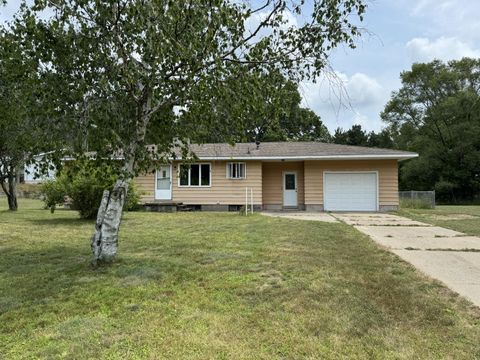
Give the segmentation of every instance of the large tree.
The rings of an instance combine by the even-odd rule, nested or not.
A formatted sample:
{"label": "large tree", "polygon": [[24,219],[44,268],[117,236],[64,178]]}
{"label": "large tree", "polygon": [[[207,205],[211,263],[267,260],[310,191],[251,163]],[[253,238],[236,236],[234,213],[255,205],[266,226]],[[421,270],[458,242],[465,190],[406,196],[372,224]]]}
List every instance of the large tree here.
{"label": "large tree", "polygon": [[[121,158],[117,181],[111,193],[105,192],[98,214],[92,245],[94,262],[112,260],[116,254],[122,209],[130,180],[137,174],[168,160],[175,145],[182,147],[184,156],[188,156],[185,144],[206,124],[226,135],[231,134],[230,128],[235,121],[241,128],[246,108],[253,108],[263,100],[255,97],[257,83],[249,81],[254,75],[280,73],[295,82],[305,78],[313,79],[324,71],[330,51],[341,43],[354,48],[354,41],[359,32],[356,23],[362,19],[365,9],[364,0],[317,0],[307,6],[303,1],[267,0],[258,2],[219,0],[193,0],[187,1],[153,0],[148,1],[132,0],[38,0],[34,7],[24,9],[14,25],[15,31],[22,32],[41,61],[39,73],[56,78],[55,85],[47,92],[50,97],[45,103],[46,128],[62,129],[72,137],[72,155],[79,157],[85,154],[85,143],[89,143],[89,151],[96,151],[96,159],[104,161]],[[228,93],[232,80],[243,86],[242,96],[235,99],[227,109],[231,120],[222,120],[205,112],[216,99]],[[287,19],[293,15],[299,15],[305,20],[300,26],[290,26]],[[54,13],[48,20],[40,20],[40,13],[47,8]],[[155,149],[148,147],[147,140],[157,144]]]}
{"label": "large tree", "polygon": [[23,57],[20,48],[21,39],[0,25],[0,185],[7,197],[9,209],[13,211],[17,210],[18,206],[16,190],[17,175],[32,154],[40,150],[44,140],[38,136],[38,131],[29,115],[29,109],[35,108],[34,98],[31,88],[36,76],[36,64],[27,57]]}
{"label": "large tree", "polygon": [[368,132],[362,128],[362,126],[358,124],[354,124],[350,129],[346,130],[339,128],[336,129],[332,137],[332,142],[339,144],[361,146],[384,148],[395,148],[395,144],[390,129],[388,128],[383,129],[377,133],[373,131]]}
{"label": "large tree", "polygon": [[362,129],[361,125],[355,124],[351,128],[347,130],[343,130],[341,127],[336,129],[332,138],[333,142],[339,144],[361,146],[366,146],[368,141],[368,135],[366,131]]}
{"label": "large tree", "polygon": [[382,114],[382,119],[387,122],[399,148],[418,152],[421,156],[405,164],[401,169],[400,186],[409,189],[429,190],[436,189],[440,200],[451,201],[462,199],[471,199],[480,195],[480,60],[465,58],[461,60],[445,63],[438,61],[422,64],[413,64],[412,69],[401,74],[402,86],[399,91],[395,91]]}
{"label": "large tree", "polygon": [[[328,130],[322,122],[319,116],[309,109],[300,106],[302,99],[296,83],[288,79],[278,71],[269,73],[251,72],[245,81],[239,82],[236,78],[229,82],[228,91],[212,99],[212,103],[207,104],[202,112],[212,116],[210,123],[204,122],[202,128],[197,128],[196,137],[191,139],[205,142],[224,142],[226,137],[230,139],[234,138],[237,142],[292,141],[330,141],[330,136]],[[255,97],[256,101],[251,102],[247,99]],[[239,97],[247,101],[238,101]],[[245,82],[251,85],[245,87]],[[231,110],[237,107],[236,111]],[[220,128],[217,124],[222,124]]]}

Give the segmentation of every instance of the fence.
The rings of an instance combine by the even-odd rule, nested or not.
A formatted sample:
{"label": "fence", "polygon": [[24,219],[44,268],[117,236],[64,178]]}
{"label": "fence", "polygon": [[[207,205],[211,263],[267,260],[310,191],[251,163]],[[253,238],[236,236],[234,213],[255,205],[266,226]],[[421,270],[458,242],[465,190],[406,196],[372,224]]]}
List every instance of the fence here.
{"label": "fence", "polygon": [[400,203],[400,207],[407,208],[431,208],[431,209],[435,208],[435,191],[400,191],[399,193]]}

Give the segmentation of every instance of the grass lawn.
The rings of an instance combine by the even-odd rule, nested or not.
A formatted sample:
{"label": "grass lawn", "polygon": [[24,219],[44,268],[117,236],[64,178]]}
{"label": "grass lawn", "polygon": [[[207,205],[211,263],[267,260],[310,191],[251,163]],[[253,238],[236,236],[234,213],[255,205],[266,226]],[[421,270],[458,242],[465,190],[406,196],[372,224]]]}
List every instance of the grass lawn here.
{"label": "grass lawn", "polygon": [[466,233],[466,234],[480,236],[480,205],[463,206],[451,205],[440,205],[433,209],[403,209],[398,212],[401,215],[420,221]]}
{"label": "grass lawn", "polygon": [[414,269],[391,254],[380,249],[367,237],[343,223],[332,224],[265,217],[258,214],[247,218],[233,213],[189,213],[167,214],[139,212],[126,214],[121,232],[120,256],[114,265],[95,270],[90,267],[89,239],[94,222],[78,220],[75,212],[59,210],[54,214],[41,209],[40,201],[21,200],[19,213],[9,213],[2,198],[0,217],[0,359],[70,358],[79,359],[212,359],[298,359],[302,358],[455,359],[480,358],[480,311],[438,284],[419,275]]}

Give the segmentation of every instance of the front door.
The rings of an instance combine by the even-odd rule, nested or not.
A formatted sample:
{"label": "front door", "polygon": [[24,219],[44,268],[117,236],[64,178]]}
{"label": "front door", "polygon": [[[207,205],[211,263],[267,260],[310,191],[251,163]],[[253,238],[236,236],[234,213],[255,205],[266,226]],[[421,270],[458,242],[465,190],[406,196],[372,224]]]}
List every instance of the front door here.
{"label": "front door", "polygon": [[163,165],[158,168],[156,172],[155,196],[155,200],[172,200],[172,196],[171,165]]}
{"label": "front door", "polygon": [[297,172],[283,172],[283,206],[288,207],[298,207],[297,198]]}

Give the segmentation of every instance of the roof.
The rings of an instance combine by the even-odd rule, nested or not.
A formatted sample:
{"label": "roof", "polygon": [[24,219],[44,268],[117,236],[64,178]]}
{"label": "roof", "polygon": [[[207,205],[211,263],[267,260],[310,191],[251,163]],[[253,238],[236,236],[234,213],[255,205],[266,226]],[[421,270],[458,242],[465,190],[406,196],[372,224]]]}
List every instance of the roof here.
{"label": "roof", "polygon": [[330,160],[342,159],[346,160],[353,159],[392,159],[403,160],[418,157],[418,153],[388,149],[334,144],[330,143],[314,142],[262,142],[258,146],[254,143],[237,143],[233,146],[225,143],[190,144],[189,149],[201,160],[228,160],[232,159],[239,160],[296,160],[307,159]]}

